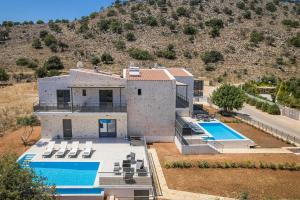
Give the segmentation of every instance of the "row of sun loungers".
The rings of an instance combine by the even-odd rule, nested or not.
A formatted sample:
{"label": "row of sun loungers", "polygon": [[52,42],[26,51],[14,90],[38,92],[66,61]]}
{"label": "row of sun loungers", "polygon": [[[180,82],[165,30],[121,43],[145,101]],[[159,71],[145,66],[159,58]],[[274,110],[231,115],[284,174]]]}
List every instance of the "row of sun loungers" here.
{"label": "row of sun loungers", "polygon": [[[55,155],[57,156],[55,157],[63,157],[66,155],[68,148],[67,149],[68,143],[67,141],[62,141],[58,150]],[[55,143],[54,141],[50,141],[46,148],[45,152],[43,153],[43,157],[50,157],[54,154],[55,148],[54,149]],[[75,157],[78,155],[79,151],[79,141],[74,141],[73,143],[72,141],[72,146],[68,155],[70,157]],[[91,141],[87,141],[85,144],[85,148],[83,150],[82,157],[90,157],[92,152],[92,143]]]}

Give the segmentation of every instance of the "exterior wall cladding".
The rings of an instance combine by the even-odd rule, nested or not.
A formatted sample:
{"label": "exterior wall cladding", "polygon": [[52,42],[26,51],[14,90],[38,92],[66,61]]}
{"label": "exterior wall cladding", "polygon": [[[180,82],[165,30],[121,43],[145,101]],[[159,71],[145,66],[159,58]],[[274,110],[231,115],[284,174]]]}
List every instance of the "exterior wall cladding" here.
{"label": "exterior wall cladding", "polygon": [[[40,105],[56,105],[57,101],[56,90],[70,90],[70,85],[81,85],[81,87],[75,87],[72,89],[74,106],[99,103],[99,89],[104,90],[110,88],[113,92],[113,103],[121,103],[127,105],[127,111],[121,112],[94,112],[48,111],[40,111],[34,112],[40,117],[42,126],[42,137],[51,138],[59,136],[63,137],[63,119],[71,119],[72,123],[72,138],[99,138],[99,128],[98,119],[116,119],[117,124],[116,127],[117,137],[134,136],[145,136],[148,141],[174,141],[175,129],[176,95],[176,80],[189,85],[188,97],[191,101],[193,84],[193,77],[175,78],[166,71],[171,80],[128,80],[125,78],[95,72],[91,70],[79,69],[72,69],[68,75],[38,79],[39,91]],[[82,89],[86,89],[86,96],[82,96]],[[185,91],[177,91],[181,93],[185,96]],[[190,113],[192,109],[192,102],[190,102]],[[141,94],[137,93],[140,88]]]}

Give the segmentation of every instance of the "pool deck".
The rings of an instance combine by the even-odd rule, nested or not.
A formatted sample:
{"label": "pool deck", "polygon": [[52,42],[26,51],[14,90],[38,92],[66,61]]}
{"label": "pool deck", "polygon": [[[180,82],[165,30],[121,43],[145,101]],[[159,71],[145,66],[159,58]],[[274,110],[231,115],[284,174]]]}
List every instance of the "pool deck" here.
{"label": "pool deck", "polygon": [[[139,159],[144,160],[144,166],[149,169],[149,165],[146,153],[145,147],[142,145],[137,146],[131,145],[129,141],[124,139],[110,138],[103,138],[99,139],[81,139],[63,140],[68,142],[67,151],[66,155],[62,158],[57,158],[55,154],[59,148],[62,140],[41,139],[21,156],[28,154],[36,154],[34,158],[30,162],[100,162],[100,166],[97,175],[94,186],[100,185],[98,180],[100,176],[110,177],[114,177],[114,163],[118,161],[122,167],[122,161],[126,160],[126,156],[132,152],[136,154],[136,160]],[[82,151],[84,150],[86,141],[93,141],[92,150],[93,148],[92,156],[89,158],[82,158]],[[41,155],[45,152],[47,145],[50,141],[55,141],[54,154],[49,158],[45,158]],[[69,152],[72,147],[72,141],[79,141],[79,153],[76,158],[69,158],[68,155]],[[135,164],[131,166],[135,168]]]}

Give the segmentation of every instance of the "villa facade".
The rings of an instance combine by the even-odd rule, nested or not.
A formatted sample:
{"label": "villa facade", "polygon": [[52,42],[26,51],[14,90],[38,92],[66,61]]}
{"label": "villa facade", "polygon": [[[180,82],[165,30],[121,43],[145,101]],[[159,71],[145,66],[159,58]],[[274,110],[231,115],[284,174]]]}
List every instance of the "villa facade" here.
{"label": "villa facade", "polygon": [[175,122],[176,112],[183,116],[190,116],[193,108],[193,75],[183,68],[168,68],[140,69],[136,67],[132,67],[124,70],[122,76],[102,72],[98,70],[78,69],[71,69],[69,75],[43,78],[38,80],[39,90],[39,103],[34,106],[35,114],[41,119],[42,134],[42,138],[90,138],[92,139],[104,137],[109,137],[124,138],[132,136],[144,136],[148,142],[160,141],[161,142],[170,142],[174,141],[175,131]]}

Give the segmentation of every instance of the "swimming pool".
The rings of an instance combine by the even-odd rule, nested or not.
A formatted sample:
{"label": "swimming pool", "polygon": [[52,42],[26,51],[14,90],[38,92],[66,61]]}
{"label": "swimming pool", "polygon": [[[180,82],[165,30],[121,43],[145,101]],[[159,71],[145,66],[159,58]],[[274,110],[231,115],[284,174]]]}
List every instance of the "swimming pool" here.
{"label": "swimming pool", "polygon": [[45,184],[49,185],[49,186],[53,185],[58,186],[93,186],[94,184],[97,173],[100,163],[98,162],[30,162],[29,167],[38,175],[45,178]]}
{"label": "swimming pool", "polygon": [[205,138],[207,140],[243,140],[247,139],[246,137],[239,133],[235,131],[229,127],[224,124],[220,122],[209,122],[205,123],[198,123],[200,126],[202,128],[210,135],[212,136]]}

